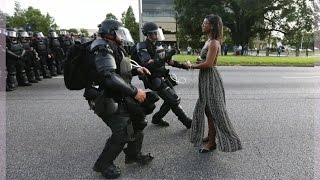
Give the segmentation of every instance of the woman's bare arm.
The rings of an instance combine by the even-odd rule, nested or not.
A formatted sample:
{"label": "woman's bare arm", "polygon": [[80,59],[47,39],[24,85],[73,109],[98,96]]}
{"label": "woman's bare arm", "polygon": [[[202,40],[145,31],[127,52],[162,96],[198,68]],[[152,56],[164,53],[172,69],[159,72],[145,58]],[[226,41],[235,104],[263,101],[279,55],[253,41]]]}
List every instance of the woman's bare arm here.
{"label": "woman's bare arm", "polygon": [[203,69],[210,68],[216,65],[217,61],[218,52],[220,45],[219,41],[215,40],[211,40],[208,46],[208,51],[206,59],[204,62],[197,64],[193,64],[192,63],[191,68],[196,69]]}

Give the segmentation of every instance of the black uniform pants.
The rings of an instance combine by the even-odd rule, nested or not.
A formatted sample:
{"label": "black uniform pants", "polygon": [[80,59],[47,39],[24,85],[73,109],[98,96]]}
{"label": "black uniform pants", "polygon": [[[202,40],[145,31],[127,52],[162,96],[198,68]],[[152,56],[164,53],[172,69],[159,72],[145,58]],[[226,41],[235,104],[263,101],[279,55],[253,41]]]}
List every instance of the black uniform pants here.
{"label": "black uniform pants", "polygon": [[[124,148],[124,147],[127,142],[127,148],[123,151],[128,155],[135,155],[141,152],[143,137],[142,129],[135,125],[137,120],[128,113],[127,105],[123,101],[118,104],[118,110],[114,113],[108,116],[104,115],[101,115],[101,112],[94,112],[98,114],[107,125],[111,129],[112,133],[111,137],[109,137],[102,152],[96,162],[97,165],[103,168],[107,168],[118,156]],[[145,119],[138,118],[142,121]],[[94,109],[100,109],[99,107]],[[104,108],[108,108],[107,106]]]}
{"label": "black uniform pants", "polygon": [[167,79],[164,79],[159,89],[157,89],[157,92],[158,94],[163,100],[164,101],[160,108],[160,110],[154,114],[153,118],[156,119],[160,119],[164,117],[169,111],[171,109],[181,122],[184,123],[187,121],[189,121],[189,119],[184,111],[180,105],[180,99],[176,93],[171,82]]}

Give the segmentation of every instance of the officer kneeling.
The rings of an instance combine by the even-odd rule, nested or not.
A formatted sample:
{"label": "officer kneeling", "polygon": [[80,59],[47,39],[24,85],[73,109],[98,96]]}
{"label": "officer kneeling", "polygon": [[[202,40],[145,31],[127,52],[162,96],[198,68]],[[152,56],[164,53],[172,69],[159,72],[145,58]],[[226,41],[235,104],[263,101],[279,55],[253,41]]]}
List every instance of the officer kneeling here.
{"label": "officer kneeling", "polygon": [[[94,112],[112,129],[112,135],[108,139],[102,152],[94,165],[93,170],[101,173],[105,178],[111,179],[120,177],[120,171],[119,167],[115,166],[113,162],[123,149],[125,155],[125,163],[128,164],[136,162],[142,164],[147,164],[154,158],[149,154],[143,156],[141,152],[144,134],[143,130],[147,124],[145,118],[146,114],[152,113],[155,107],[154,103],[159,99],[157,95],[152,92],[145,93],[142,89],[138,89],[130,83],[133,75],[144,74],[150,74],[147,68],[142,67],[131,69],[130,60],[124,55],[126,53],[121,45],[124,41],[133,41],[129,31],[119,22],[114,20],[104,20],[99,26],[98,33],[100,37],[93,41],[90,48],[90,53],[92,54],[93,64],[92,73],[95,77],[91,85],[99,85],[99,89],[92,86],[87,87],[84,94]],[[126,148],[123,147],[127,144]]]}

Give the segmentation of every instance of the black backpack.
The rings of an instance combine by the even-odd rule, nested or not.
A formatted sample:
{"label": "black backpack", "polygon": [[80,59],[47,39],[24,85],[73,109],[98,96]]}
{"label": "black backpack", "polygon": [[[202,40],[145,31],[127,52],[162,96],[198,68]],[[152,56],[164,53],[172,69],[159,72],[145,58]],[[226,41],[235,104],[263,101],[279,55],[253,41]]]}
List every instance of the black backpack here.
{"label": "black backpack", "polygon": [[90,49],[90,45],[91,45],[93,41],[88,41],[90,42],[82,43],[77,43],[71,46],[68,50],[66,60],[64,66],[64,78],[65,86],[70,90],[80,90],[84,88],[89,85],[88,84],[90,79],[90,70],[91,62],[90,64],[91,56],[89,51]]}

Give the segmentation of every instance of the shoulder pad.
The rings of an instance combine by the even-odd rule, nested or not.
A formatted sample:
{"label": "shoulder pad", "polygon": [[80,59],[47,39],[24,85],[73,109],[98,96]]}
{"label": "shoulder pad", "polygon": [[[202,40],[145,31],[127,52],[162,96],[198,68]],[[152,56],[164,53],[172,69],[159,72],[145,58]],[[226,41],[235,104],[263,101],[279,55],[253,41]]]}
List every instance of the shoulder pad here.
{"label": "shoulder pad", "polygon": [[111,53],[113,53],[113,52],[110,46],[105,40],[101,39],[97,39],[93,41],[90,47],[90,51],[93,52],[97,50],[105,49],[106,50]]}
{"label": "shoulder pad", "polygon": [[136,49],[137,47],[138,52],[143,49],[147,49],[147,44],[144,42],[141,42],[137,43]]}

